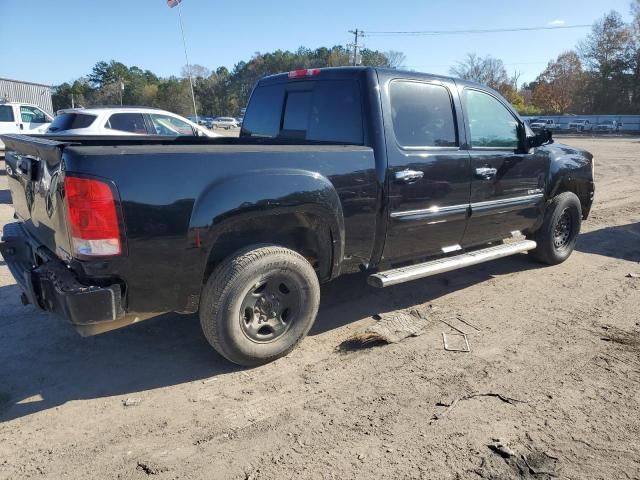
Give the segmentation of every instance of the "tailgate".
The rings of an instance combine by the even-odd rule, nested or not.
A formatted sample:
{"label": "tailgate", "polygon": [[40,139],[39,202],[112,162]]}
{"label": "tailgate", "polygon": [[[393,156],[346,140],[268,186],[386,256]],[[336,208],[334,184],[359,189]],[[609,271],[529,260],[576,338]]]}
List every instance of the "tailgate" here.
{"label": "tailgate", "polygon": [[61,194],[61,182],[63,166],[62,156],[64,147],[69,144],[36,137],[21,135],[2,135],[1,139],[6,147],[5,159],[8,184],[16,214],[22,222],[27,233],[61,258],[69,260],[71,251],[65,216],[65,209]]}

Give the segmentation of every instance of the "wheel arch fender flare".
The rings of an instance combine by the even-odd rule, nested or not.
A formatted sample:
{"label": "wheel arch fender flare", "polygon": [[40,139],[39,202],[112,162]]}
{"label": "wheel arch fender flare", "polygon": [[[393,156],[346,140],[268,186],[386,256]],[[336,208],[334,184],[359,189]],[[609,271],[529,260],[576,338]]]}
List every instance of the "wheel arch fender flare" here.
{"label": "wheel arch fender flare", "polygon": [[[189,244],[198,248],[203,259],[201,263],[203,276],[216,245],[223,235],[236,234],[240,236],[251,227],[276,229],[286,227],[292,222],[296,223],[295,227],[327,230],[330,244],[326,253],[330,255],[329,279],[338,275],[345,248],[345,230],[343,209],[337,192],[330,180],[316,172],[298,169],[272,169],[248,172],[220,179],[209,186],[195,202],[189,226]],[[253,238],[242,238],[243,245],[238,244],[239,248],[251,243]],[[324,245],[324,239],[317,239]]]}

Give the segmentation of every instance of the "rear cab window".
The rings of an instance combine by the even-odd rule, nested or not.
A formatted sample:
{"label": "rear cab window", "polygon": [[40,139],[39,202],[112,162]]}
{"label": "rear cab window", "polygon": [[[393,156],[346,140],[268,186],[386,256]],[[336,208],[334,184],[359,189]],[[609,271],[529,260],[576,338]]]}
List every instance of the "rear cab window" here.
{"label": "rear cab window", "polygon": [[364,137],[361,90],[357,79],[315,79],[313,80],[297,80],[275,84],[259,85],[253,93],[243,123],[241,136],[315,141],[333,143],[363,145]]}
{"label": "rear cab window", "polygon": [[76,129],[87,128],[94,122],[97,117],[93,115],[78,113],[64,113],[55,117],[49,128],[49,132],[63,131]]}

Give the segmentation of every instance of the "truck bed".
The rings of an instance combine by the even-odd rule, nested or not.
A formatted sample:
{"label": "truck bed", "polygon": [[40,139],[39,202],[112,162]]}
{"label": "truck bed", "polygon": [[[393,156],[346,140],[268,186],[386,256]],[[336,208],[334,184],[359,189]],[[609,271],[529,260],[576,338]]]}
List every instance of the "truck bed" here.
{"label": "truck bed", "polygon": [[[279,212],[282,218],[306,211],[320,200],[351,220],[336,227],[336,242],[342,246],[341,256],[365,259],[371,253],[375,236],[378,187],[373,150],[369,147],[289,140],[227,138],[89,137],[31,136],[12,135],[3,137],[8,149],[6,161],[13,174],[8,176],[14,207],[28,234],[78,272],[80,277],[122,282],[127,288],[126,309],[137,312],[191,311],[196,293],[200,289],[209,250],[217,234],[211,233],[220,227],[229,235],[234,228],[229,219],[260,222],[260,215],[268,208],[271,215]],[[64,195],[60,181],[66,175],[89,176],[109,181],[116,187],[125,240],[123,255],[106,259],[80,259],[72,257],[64,206]],[[18,174],[18,163],[31,158],[32,171],[27,175]],[[118,272],[115,280],[110,272]]]}

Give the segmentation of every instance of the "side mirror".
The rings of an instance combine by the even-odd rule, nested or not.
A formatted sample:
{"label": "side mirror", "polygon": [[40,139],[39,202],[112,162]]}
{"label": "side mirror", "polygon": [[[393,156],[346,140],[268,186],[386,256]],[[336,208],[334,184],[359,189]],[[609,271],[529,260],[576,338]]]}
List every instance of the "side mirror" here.
{"label": "side mirror", "polygon": [[518,128],[518,134],[522,151],[528,152],[532,148],[538,147],[549,143],[553,143],[552,135],[552,131],[546,128],[544,128],[538,132],[533,136],[527,136],[527,132],[524,124],[520,124]]}
{"label": "side mirror", "polygon": [[549,143],[553,143],[553,135],[551,130],[545,128],[539,132],[533,137],[528,137],[529,148],[533,148],[541,146]]}

